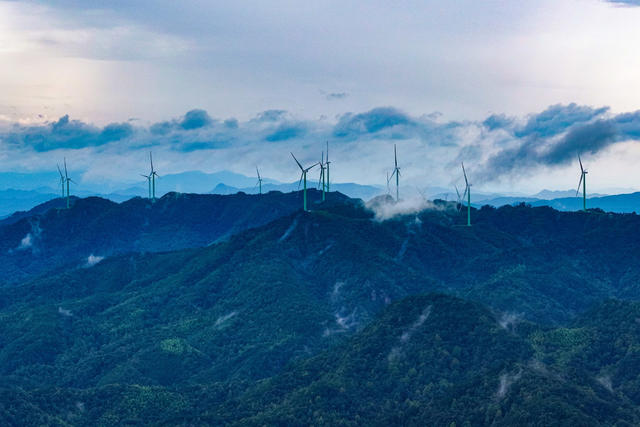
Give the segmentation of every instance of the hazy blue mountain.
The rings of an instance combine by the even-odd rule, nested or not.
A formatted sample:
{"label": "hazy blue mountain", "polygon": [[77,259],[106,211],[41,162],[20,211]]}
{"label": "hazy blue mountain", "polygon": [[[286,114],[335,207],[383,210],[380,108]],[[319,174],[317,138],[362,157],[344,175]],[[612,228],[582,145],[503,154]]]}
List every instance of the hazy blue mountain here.
{"label": "hazy blue mountain", "polygon": [[[352,198],[359,198],[365,201],[383,193],[383,189],[375,186],[363,185],[352,183],[335,183],[330,186],[331,191],[336,191],[346,195]],[[220,183],[210,192],[214,194],[232,194],[239,191],[249,194],[258,194],[259,188],[255,183],[249,187],[241,188],[224,183]],[[263,183],[262,188],[263,192],[274,191],[288,192],[299,191],[299,183],[295,182],[286,184]],[[317,182],[308,182],[308,188],[317,188]]]}
{"label": "hazy blue mountain", "polygon": [[[607,212],[614,212],[623,213],[640,212],[640,192],[614,195],[598,197],[589,197],[587,200],[587,208],[596,208],[601,209]],[[550,200],[545,202],[539,201],[531,203],[534,206],[540,206],[545,205],[550,206],[556,209],[565,211],[582,209],[583,202],[581,197],[570,197]]]}
{"label": "hazy blue mountain", "polygon": [[[583,201],[581,196],[576,197],[574,192],[571,197],[559,198],[547,200],[543,199],[523,197],[503,197],[472,201],[472,204],[477,207],[484,205],[488,205],[497,207],[522,203],[529,204],[533,206],[549,206],[561,211],[577,211],[583,209]],[[611,195],[607,196],[590,196],[587,200],[587,208],[596,208],[608,212],[625,213],[640,212],[640,192],[635,193]]]}
{"label": "hazy blue mountain", "polygon": [[7,189],[5,190],[0,190],[0,218],[5,217],[17,211],[21,211],[28,210],[37,205],[60,196],[49,189],[45,192],[23,190]]}

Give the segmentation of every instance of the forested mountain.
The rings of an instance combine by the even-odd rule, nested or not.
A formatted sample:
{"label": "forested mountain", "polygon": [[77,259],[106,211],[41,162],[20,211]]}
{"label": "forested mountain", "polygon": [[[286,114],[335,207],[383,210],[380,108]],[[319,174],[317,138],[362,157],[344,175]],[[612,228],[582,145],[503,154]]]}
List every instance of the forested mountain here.
{"label": "forested mountain", "polygon": [[[233,194],[225,196],[170,193],[153,203],[147,199],[136,198],[120,203],[95,197],[81,199],[73,198],[71,209],[64,209],[66,200],[56,199],[36,207],[28,212],[20,212],[0,222],[0,267],[2,274],[0,281],[11,282],[19,281],[58,267],[72,265],[82,265],[105,256],[131,252],[155,252],[205,246],[245,229],[265,224],[272,220],[300,209],[302,202],[302,192],[285,194],[276,192],[260,195]],[[321,193],[314,190],[309,192],[310,202],[314,203],[321,199]],[[334,201],[346,200],[346,196],[333,192],[330,197]]]}
{"label": "forested mountain", "polygon": [[[473,227],[462,226],[466,218],[453,203],[436,202],[427,210],[380,219],[380,207],[333,195],[331,203],[313,204],[312,212],[293,210],[257,227],[244,229],[208,247],[204,237],[189,250],[163,251],[161,241],[193,232],[168,227],[145,242],[154,253],[136,253],[140,246],[92,265],[65,264],[39,277],[0,288],[0,388],[4,389],[0,417],[15,422],[21,415],[45,424],[120,424],[124,422],[261,425],[282,422],[290,424],[422,424],[428,419],[439,425],[591,424],[638,424],[640,308],[634,301],[640,298],[637,232],[640,218],[633,214],[607,214],[600,211],[569,213],[525,206],[473,209]],[[160,210],[154,224],[161,224],[162,212],[172,212],[182,196],[174,195],[147,209]],[[69,211],[51,210],[43,215],[53,224],[79,207],[81,200]],[[198,223],[188,215],[181,224]]]}

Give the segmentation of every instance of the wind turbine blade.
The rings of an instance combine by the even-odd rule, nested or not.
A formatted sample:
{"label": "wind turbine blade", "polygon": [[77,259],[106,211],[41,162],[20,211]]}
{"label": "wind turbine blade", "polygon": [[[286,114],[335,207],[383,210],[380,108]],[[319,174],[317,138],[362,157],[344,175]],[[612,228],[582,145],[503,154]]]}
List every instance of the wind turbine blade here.
{"label": "wind turbine blade", "polygon": [[260,174],[258,169],[256,166],[256,170],[259,182],[261,179]]}
{"label": "wind turbine blade", "polygon": [[582,164],[580,156],[578,156],[580,165],[581,171],[582,172],[584,173],[584,169]]}
{"label": "wind turbine blade", "polygon": [[64,163],[65,177],[68,178],[68,175],[66,162],[66,158],[64,158]]}
{"label": "wind turbine blade", "polygon": [[324,165],[324,151],[322,151],[321,160],[320,164],[323,165]]}
{"label": "wind turbine blade", "polygon": [[388,178],[388,180],[391,180],[394,176],[397,173],[398,169],[394,169],[392,173]]}
{"label": "wind turbine blade", "polygon": [[460,196],[459,190],[458,190],[457,186],[458,185],[454,186],[457,194],[458,201],[460,201],[461,197]]}
{"label": "wind turbine blade", "polygon": [[581,173],[579,183],[577,187],[576,194],[576,196],[578,196],[584,175],[584,173]]}
{"label": "wind turbine blade", "polygon": [[308,168],[304,171],[307,172],[311,169],[319,164],[320,163],[316,163],[308,167]]}
{"label": "wind turbine blade", "polygon": [[150,157],[151,171],[153,172],[154,169],[152,157],[152,153],[150,150]]}
{"label": "wind turbine blade", "polygon": [[301,173],[300,179],[298,185],[298,191],[300,188],[300,186],[302,182],[304,174],[304,173],[305,172]]}
{"label": "wind turbine blade", "polygon": [[326,153],[327,151],[326,161],[329,162],[329,148],[328,141],[326,141]]}
{"label": "wind turbine blade", "polygon": [[397,169],[398,164],[397,161],[397,157],[396,144],[394,144],[394,156],[395,168]]}
{"label": "wind turbine blade", "polygon": [[297,159],[293,154],[294,153],[290,153],[301,170],[305,170],[304,169],[300,163]]}
{"label": "wind turbine blade", "polygon": [[464,164],[462,161],[461,163],[466,186],[468,187],[469,185]]}

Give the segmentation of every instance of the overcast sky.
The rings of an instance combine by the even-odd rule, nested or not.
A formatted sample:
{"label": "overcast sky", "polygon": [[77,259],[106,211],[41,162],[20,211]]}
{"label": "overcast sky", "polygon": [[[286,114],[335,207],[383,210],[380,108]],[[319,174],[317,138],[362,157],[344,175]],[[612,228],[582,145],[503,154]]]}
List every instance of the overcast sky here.
{"label": "overcast sky", "polygon": [[[66,156],[87,181],[137,174],[145,152],[152,148],[164,173],[196,169],[207,171],[229,169],[249,175],[259,163],[267,176],[292,182],[298,174],[286,152],[293,151],[309,162],[319,157],[324,140],[332,141],[335,180],[382,184],[396,143],[405,180],[447,186],[459,178],[459,160],[466,161],[478,187],[486,190],[537,191],[543,188],[567,189],[577,185],[576,158],[581,152],[590,168],[590,182],[594,190],[616,187],[640,188],[640,151],[636,147],[640,130],[640,24],[639,0],[398,1],[246,2],[183,1],[0,1],[0,171],[44,170],[52,167],[52,160]],[[116,160],[122,163],[116,172],[111,166]]]}

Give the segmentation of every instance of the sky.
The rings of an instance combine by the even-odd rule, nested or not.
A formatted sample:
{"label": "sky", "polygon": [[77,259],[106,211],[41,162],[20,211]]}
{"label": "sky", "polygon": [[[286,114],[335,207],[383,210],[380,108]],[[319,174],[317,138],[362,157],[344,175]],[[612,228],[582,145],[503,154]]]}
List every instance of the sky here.
{"label": "sky", "polygon": [[266,177],[294,182],[300,173],[288,153],[292,150],[303,163],[318,162],[326,141],[330,141],[333,180],[385,185],[386,173],[393,167],[393,144],[397,144],[402,180],[413,185],[450,187],[462,180],[459,163],[464,161],[475,187],[483,191],[534,193],[542,189],[574,189],[579,178],[578,155],[583,156],[592,190],[640,189],[640,148],[640,54],[640,0],[396,1],[251,2],[183,1],[0,1],[0,172],[36,172],[54,169],[64,156],[81,182],[121,181],[134,183],[145,170],[148,151],[152,149],[160,173],[228,170],[251,175],[258,164]]}

